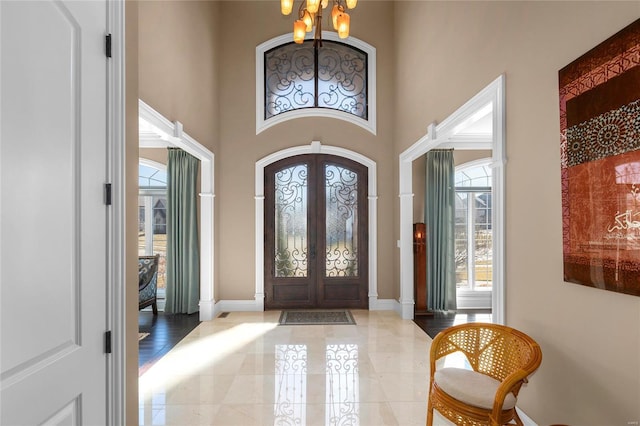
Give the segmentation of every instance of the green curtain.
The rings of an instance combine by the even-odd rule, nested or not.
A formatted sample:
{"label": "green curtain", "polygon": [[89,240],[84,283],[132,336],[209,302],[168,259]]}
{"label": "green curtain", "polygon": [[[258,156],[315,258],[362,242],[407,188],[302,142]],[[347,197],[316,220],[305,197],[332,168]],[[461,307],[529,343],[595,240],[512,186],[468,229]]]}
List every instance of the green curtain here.
{"label": "green curtain", "polygon": [[196,184],[199,165],[199,160],[184,151],[171,147],[168,152],[167,177],[167,243],[166,266],[166,298],[165,313],[183,313],[190,314],[198,311],[200,279],[197,216]]}
{"label": "green curtain", "polygon": [[455,188],[455,169],[452,150],[431,150],[426,155],[426,175],[425,214],[427,261],[427,308],[434,311],[451,310],[456,309],[455,255],[454,248]]}

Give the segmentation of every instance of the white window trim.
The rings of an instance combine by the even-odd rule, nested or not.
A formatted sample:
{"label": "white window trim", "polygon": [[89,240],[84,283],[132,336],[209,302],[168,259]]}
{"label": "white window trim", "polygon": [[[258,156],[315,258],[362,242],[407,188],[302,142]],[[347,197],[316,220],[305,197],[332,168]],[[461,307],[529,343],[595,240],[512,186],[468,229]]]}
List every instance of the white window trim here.
{"label": "white window trim", "polygon": [[336,32],[322,31],[322,39],[344,43],[364,51],[367,55],[367,91],[368,119],[366,120],[346,112],[327,108],[307,108],[288,111],[265,120],[264,89],[264,52],[292,41],[292,37],[290,33],[273,38],[261,44],[256,47],[256,134],[282,122],[305,117],[325,117],[343,120],[361,127],[376,135],[377,131],[376,116],[376,48],[367,43],[352,36],[345,40],[340,40]]}
{"label": "white window trim", "polygon": [[[492,167],[493,159],[491,158],[483,158],[481,159],[474,160],[467,162],[463,163],[455,167],[455,172],[464,172],[467,170],[477,167],[483,166]],[[463,186],[459,188],[464,188]]]}

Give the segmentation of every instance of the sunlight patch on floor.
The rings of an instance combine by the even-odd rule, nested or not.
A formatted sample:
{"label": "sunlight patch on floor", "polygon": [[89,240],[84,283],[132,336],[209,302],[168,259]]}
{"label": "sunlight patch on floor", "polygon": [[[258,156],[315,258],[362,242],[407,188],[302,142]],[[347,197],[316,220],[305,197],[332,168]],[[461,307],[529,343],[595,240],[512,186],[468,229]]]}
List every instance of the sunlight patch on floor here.
{"label": "sunlight patch on floor", "polygon": [[160,360],[139,378],[139,392],[144,394],[162,388],[167,391],[174,386],[181,376],[196,375],[206,368],[210,368],[227,356],[264,335],[277,327],[277,323],[268,323],[243,323],[207,336],[201,337],[191,342],[181,343]]}

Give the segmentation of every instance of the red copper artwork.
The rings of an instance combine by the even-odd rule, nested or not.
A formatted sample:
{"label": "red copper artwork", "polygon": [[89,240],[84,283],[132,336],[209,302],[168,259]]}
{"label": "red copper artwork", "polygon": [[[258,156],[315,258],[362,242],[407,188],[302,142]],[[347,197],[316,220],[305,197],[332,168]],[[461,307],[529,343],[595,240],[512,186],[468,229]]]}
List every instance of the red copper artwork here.
{"label": "red copper artwork", "polygon": [[564,281],[640,296],[640,18],[559,71],[563,244]]}

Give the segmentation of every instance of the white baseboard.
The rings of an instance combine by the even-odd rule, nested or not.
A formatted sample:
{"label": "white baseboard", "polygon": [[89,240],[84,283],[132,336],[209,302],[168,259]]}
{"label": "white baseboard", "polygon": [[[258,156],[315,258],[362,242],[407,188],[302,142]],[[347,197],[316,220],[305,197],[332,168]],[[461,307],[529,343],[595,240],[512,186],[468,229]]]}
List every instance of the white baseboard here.
{"label": "white baseboard", "polygon": [[520,418],[525,426],[538,426],[538,424],[525,414],[520,408],[516,407],[516,411],[517,411]]}
{"label": "white baseboard", "polygon": [[[215,303],[213,318],[222,312],[237,312],[241,311],[250,312],[259,312],[264,310],[263,305],[257,300],[220,300]],[[394,299],[376,299],[370,298],[370,303],[369,310],[374,311],[393,311],[402,316],[402,308],[399,302]]]}
{"label": "white baseboard", "polygon": [[199,303],[199,317],[200,321],[209,321],[214,319],[217,315],[215,307],[215,300],[203,301],[202,299]]}
{"label": "white baseboard", "polygon": [[458,290],[457,295],[457,309],[491,309],[492,305],[492,291],[474,291]]}
{"label": "white baseboard", "polygon": [[[223,312],[260,312],[264,311],[264,306],[257,300],[220,300],[216,301],[212,300],[210,301],[200,301],[200,321],[211,321]],[[395,299],[378,299],[373,297],[369,299],[369,311],[392,311],[396,313],[402,318],[402,305]],[[158,301],[158,307],[160,311],[164,311],[164,299]],[[143,309],[150,312],[151,307]],[[413,305],[410,307],[413,309]]]}
{"label": "white baseboard", "polygon": [[255,300],[221,300],[216,303],[215,307],[216,315],[222,312],[259,312],[264,310],[262,306]]}
{"label": "white baseboard", "polygon": [[370,299],[369,310],[374,311],[393,311],[401,315],[401,305],[397,300],[393,299],[375,299],[375,302]]}

